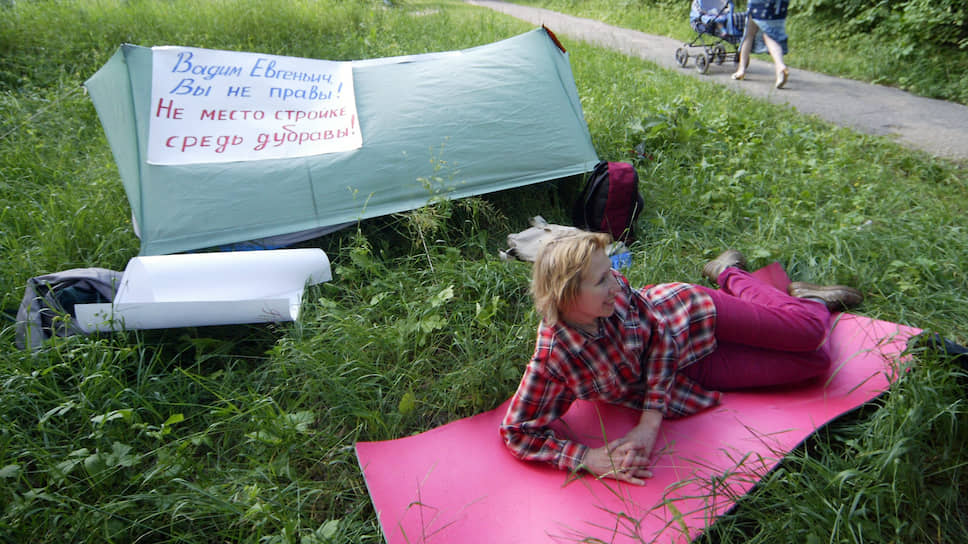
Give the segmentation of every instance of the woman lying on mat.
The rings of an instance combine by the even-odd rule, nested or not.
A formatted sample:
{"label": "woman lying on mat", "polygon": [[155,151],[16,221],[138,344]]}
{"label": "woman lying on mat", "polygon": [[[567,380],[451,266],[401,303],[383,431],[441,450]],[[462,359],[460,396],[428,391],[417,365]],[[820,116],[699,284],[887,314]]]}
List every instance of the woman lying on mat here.
{"label": "woman lying on mat", "polygon": [[[532,290],[537,310],[544,317],[538,329],[535,351],[500,428],[509,450],[520,459],[546,462],[569,471],[584,469],[594,474],[641,485],[651,475],[650,460],[663,417],[687,416],[719,403],[720,391],[794,383],[824,374],[831,362],[824,344],[831,312],[860,304],[862,294],[854,288],[792,282],[786,294],[744,271],[745,259],[739,251],[729,250],[704,266],[702,274],[720,286],[719,290],[683,283],[668,283],[632,290],[627,279],[613,269],[604,249],[612,241],[608,234],[582,233],[547,243],[537,256],[533,271]],[[563,415],[575,399],[603,401],[642,410],[639,422],[627,435],[598,448],[557,437],[548,425]]]}

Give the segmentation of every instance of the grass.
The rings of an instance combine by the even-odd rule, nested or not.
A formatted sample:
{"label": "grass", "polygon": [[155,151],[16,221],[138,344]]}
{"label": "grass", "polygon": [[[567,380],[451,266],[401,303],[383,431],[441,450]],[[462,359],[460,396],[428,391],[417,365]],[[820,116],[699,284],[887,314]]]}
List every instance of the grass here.
{"label": "grass", "polygon": [[[902,40],[887,34],[887,30],[858,31],[839,20],[823,20],[817,14],[807,13],[795,1],[791,6],[787,23],[790,50],[784,61],[792,67],[899,88],[918,95],[968,104],[968,50],[931,44],[931,36],[907,36]],[[661,0],[513,0],[518,4],[535,6],[607,22],[614,25],[657,35],[667,36],[690,42],[697,34],[689,26],[690,2]],[[737,0],[735,4],[739,10],[745,9],[747,1]],[[755,57],[769,61],[769,55],[763,54]]]}
{"label": "grass", "polygon": [[[382,537],[352,447],[356,441],[398,438],[495,407],[513,392],[532,347],[536,318],[527,296],[528,265],[497,260],[505,234],[523,229],[533,213],[563,224],[577,183],[564,181],[430,207],[360,224],[358,228],[310,242],[326,251],[334,265],[334,281],[309,290],[299,322],[280,325],[162,330],[55,339],[36,354],[14,349],[12,319],[3,323],[0,371],[0,542],[382,542]],[[647,203],[634,249],[633,284],[674,279],[697,282],[703,262],[729,245],[746,251],[755,267],[779,259],[796,279],[854,283],[868,295],[860,314],[935,330],[962,344],[968,343],[968,238],[962,221],[968,186],[963,168],[870,136],[862,136],[622,55],[565,40],[593,141],[602,158],[635,162]],[[187,45],[333,59],[366,58],[471,47],[531,30],[516,20],[453,2],[397,2],[288,0],[269,10],[254,0],[103,1],[0,2],[0,276],[3,309],[16,311],[27,277],[91,265],[119,270],[139,251],[116,168],[92,106],[79,87],[122,43]],[[915,349],[914,368],[876,405],[826,429],[794,454],[708,536],[719,542],[958,542],[968,540],[965,373],[937,353]]]}

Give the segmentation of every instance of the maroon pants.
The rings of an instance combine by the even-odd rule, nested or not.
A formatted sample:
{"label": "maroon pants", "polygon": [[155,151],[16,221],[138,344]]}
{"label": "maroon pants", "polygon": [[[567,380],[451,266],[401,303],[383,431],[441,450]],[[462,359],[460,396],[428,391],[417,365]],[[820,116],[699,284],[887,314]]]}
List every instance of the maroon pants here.
{"label": "maroon pants", "polygon": [[758,279],[748,272],[735,268],[726,268],[718,278],[719,290],[702,287],[713,299],[717,312],[716,335],[718,346],[713,353],[683,370],[684,374],[710,390],[730,390],[795,383],[824,374],[831,363],[826,339],[829,328],[830,315],[825,305],[819,302],[796,298]]}

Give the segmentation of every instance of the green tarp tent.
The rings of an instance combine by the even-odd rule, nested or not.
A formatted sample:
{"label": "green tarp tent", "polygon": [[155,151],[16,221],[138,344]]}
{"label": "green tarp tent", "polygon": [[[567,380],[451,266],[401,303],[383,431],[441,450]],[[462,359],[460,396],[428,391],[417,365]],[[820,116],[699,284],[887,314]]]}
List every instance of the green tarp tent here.
{"label": "green tarp tent", "polygon": [[[143,255],[166,254],[308,232],[320,232],[346,223],[422,207],[433,197],[461,198],[589,172],[597,161],[566,54],[548,30],[541,28],[506,40],[460,51],[349,62],[356,111],[350,122],[363,136],[355,149],[284,158],[239,157],[231,161],[170,164],[149,159],[149,129],[157,118],[176,109],[152,93],[154,48],[125,45],[85,84],[101,121],[124,184]],[[197,83],[182,94],[205,94],[205,85],[238,74],[232,66],[194,65],[178,56],[179,69]],[[325,80],[309,90],[306,75],[275,69],[274,100],[285,102],[282,87],[323,97]],[[244,115],[226,105],[226,109],[201,114],[208,126]],[[265,76],[269,64],[261,57],[240,71]],[[266,103],[265,111],[278,113],[289,106]],[[208,147],[217,147],[218,134],[214,131]],[[332,111],[326,105],[311,113]],[[228,94],[246,94],[237,87]]]}

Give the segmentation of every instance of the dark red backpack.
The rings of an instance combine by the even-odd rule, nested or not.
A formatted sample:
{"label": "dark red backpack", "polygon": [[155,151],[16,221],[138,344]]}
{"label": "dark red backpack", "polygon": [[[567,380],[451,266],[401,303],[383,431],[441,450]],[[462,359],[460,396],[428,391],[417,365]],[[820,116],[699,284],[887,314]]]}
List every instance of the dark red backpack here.
{"label": "dark red backpack", "polygon": [[629,163],[600,161],[594,168],[580,196],[573,206],[572,217],[575,226],[585,230],[610,233],[615,240],[628,241],[633,236],[635,223],[644,206],[644,200],[639,191],[639,181],[637,173],[633,166]]}

